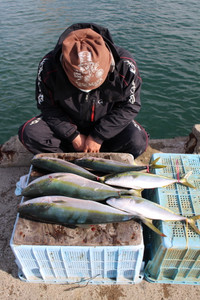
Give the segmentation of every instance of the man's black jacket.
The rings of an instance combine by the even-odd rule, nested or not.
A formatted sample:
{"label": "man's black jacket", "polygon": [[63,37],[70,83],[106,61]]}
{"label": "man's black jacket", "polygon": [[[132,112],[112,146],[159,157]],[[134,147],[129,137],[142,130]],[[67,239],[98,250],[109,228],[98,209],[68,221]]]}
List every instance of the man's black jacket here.
{"label": "man's black jacket", "polygon": [[[36,97],[38,108],[41,110],[43,118],[55,134],[61,139],[66,139],[71,141],[80,133],[92,136],[96,142],[102,143],[105,140],[112,138],[120,132],[133,120],[140,110],[140,94],[141,80],[136,63],[129,52],[115,45],[109,32],[108,29],[95,24],[87,23],[75,24],[65,30],[60,37],[54,49],[45,56],[41,61],[38,68],[38,74],[36,82]],[[104,83],[98,88],[87,93],[81,91],[72,85],[62,67],[60,59],[62,46],[62,42],[71,31],[77,30],[83,28],[91,28],[102,36],[111,51],[115,61],[115,67],[108,75]]]}

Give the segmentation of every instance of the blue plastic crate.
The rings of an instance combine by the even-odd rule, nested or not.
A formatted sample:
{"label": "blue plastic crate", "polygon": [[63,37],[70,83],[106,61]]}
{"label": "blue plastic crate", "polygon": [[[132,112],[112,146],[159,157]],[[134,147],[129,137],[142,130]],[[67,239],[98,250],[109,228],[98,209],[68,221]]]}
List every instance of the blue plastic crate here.
{"label": "blue plastic crate", "polygon": [[[188,231],[188,237],[187,239],[186,225],[182,222],[166,222],[158,221],[156,225],[167,237],[161,237],[152,232],[148,233],[146,245],[146,249],[148,252],[149,260],[145,268],[145,277],[149,282],[184,284],[200,284],[200,236],[193,231],[189,226]],[[177,172],[180,172],[180,176],[181,176],[192,170],[192,174],[189,178],[189,181],[197,188],[195,189],[189,188],[177,183],[167,187],[149,190],[147,194],[149,199],[177,213],[188,217],[196,215],[200,215],[200,155],[182,154],[169,154],[157,153],[152,156],[152,160],[160,157],[159,163],[167,166],[163,169],[155,169],[153,173],[170,177],[177,178]],[[200,230],[200,219],[195,223]]]}

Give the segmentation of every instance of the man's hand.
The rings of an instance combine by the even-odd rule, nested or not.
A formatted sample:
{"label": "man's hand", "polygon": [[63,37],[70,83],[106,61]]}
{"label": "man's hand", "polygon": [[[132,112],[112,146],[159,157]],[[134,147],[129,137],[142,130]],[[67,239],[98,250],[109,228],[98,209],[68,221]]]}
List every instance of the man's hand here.
{"label": "man's hand", "polygon": [[94,141],[92,137],[90,136],[88,136],[85,141],[85,146],[83,151],[86,152],[98,153],[100,149],[101,146],[102,145]]}
{"label": "man's hand", "polygon": [[83,152],[85,148],[85,142],[87,138],[88,137],[82,134],[79,134],[72,142],[73,148],[74,146],[75,151],[79,152]]}

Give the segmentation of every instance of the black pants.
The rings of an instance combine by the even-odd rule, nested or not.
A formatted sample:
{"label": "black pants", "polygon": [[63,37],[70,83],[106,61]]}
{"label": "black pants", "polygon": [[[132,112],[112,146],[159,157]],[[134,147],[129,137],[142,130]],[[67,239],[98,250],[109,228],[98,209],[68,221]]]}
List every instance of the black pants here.
{"label": "black pants", "polygon": [[[69,141],[59,139],[53,132],[42,118],[41,116],[37,116],[28,121],[22,125],[19,129],[19,138],[22,143],[28,150],[34,154],[43,153],[59,153],[76,152],[72,145]],[[121,132],[119,134],[112,138],[103,142],[99,152],[117,152],[128,153],[132,154],[135,158],[142,154],[146,150],[148,143],[148,135],[141,125],[133,121]]]}

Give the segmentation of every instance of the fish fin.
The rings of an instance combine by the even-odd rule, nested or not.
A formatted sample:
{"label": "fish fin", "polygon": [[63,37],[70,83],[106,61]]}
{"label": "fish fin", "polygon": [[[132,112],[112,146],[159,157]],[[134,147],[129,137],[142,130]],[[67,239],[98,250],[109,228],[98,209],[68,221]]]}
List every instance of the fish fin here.
{"label": "fish fin", "polygon": [[133,189],[129,190],[129,192],[131,195],[141,197],[142,195],[142,193],[143,189]]}
{"label": "fish fin", "polygon": [[142,218],[142,220],[141,218],[142,222],[152,230],[161,236],[166,237],[166,235],[159,230],[159,229],[154,226],[152,220],[147,218]]}
{"label": "fish fin", "polygon": [[196,187],[190,183],[188,181],[189,176],[192,174],[192,171],[189,172],[180,179],[180,183],[184,185],[185,186],[196,189]]}
{"label": "fish fin", "polygon": [[156,168],[164,168],[167,166],[163,165],[157,165],[157,163],[156,165],[157,161],[161,158],[159,157],[153,161],[149,166],[149,168],[155,169]]}
{"label": "fish fin", "polygon": [[200,215],[196,216],[192,216],[194,217],[187,218],[187,220],[189,224],[193,229],[196,233],[200,235],[200,230],[196,227],[195,222],[200,219]]}
{"label": "fish fin", "polygon": [[96,180],[102,183],[106,183],[106,180],[110,178],[111,177],[115,176],[117,174],[122,172],[112,172],[114,173],[110,173],[103,176],[98,177],[98,175]]}

